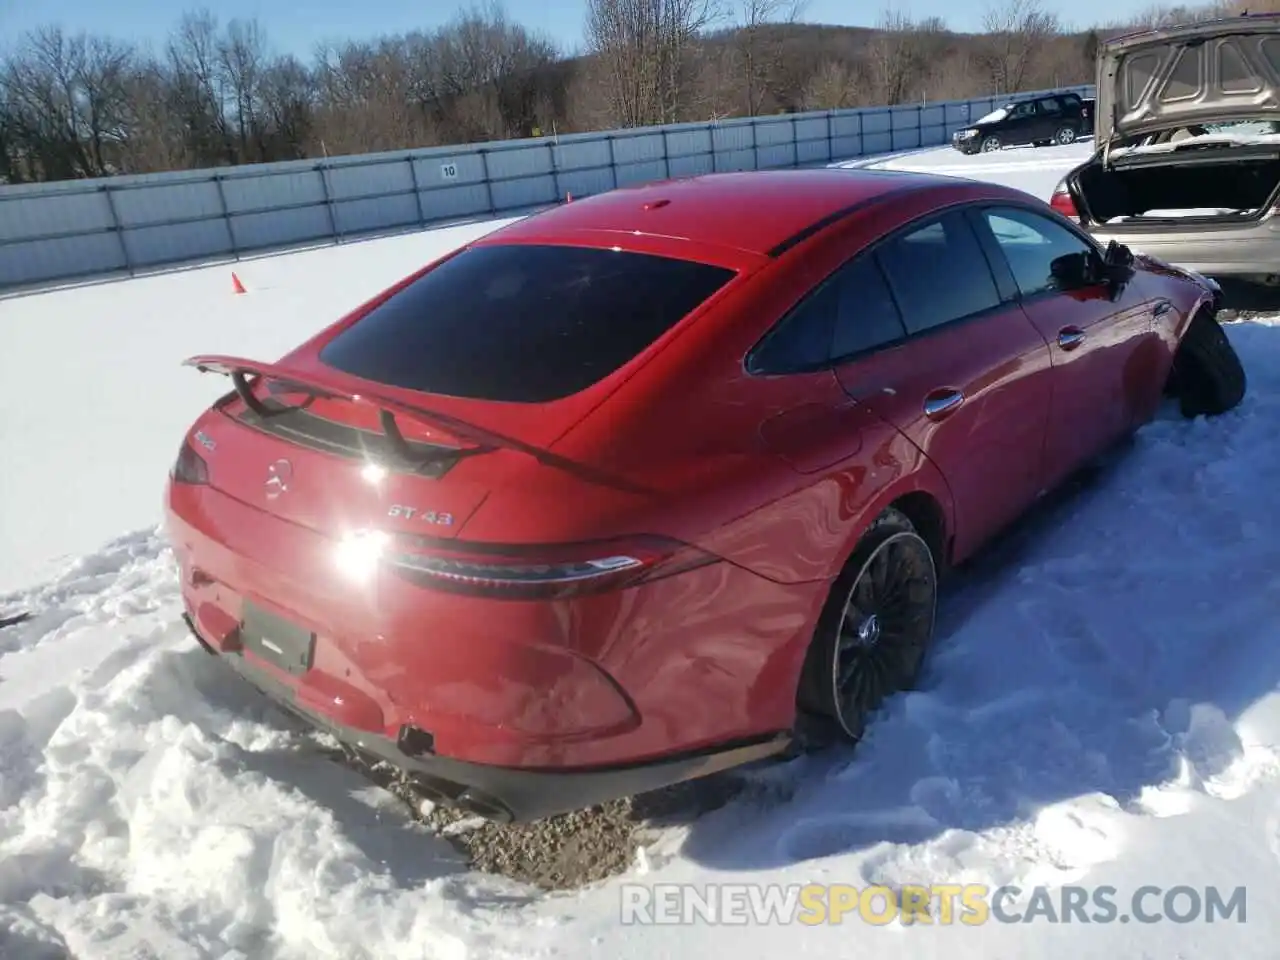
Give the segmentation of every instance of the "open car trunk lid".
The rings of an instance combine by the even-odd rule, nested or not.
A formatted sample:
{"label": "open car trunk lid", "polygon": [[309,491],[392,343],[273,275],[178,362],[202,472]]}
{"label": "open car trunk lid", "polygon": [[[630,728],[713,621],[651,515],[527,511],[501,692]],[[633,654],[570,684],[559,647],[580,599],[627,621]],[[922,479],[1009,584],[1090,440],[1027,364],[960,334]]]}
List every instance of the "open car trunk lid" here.
{"label": "open car trunk lid", "polygon": [[1280,14],[1261,14],[1174,26],[1110,39],[1100,46],[1098,58],[1096,137],[1109,148],[1120,140],[1175,127],[1280,116]]}

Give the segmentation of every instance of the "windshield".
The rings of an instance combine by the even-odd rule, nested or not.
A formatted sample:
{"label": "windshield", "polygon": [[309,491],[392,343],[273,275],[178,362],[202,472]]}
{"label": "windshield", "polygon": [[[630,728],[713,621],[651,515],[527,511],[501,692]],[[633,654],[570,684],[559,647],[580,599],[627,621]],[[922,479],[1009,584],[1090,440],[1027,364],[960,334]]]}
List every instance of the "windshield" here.
{"label": "windshield", "polygon": [[1009,107],[1002,107],[974,121],[977,124],[981,124],[998,122],[1004,120],[1009,114]]}

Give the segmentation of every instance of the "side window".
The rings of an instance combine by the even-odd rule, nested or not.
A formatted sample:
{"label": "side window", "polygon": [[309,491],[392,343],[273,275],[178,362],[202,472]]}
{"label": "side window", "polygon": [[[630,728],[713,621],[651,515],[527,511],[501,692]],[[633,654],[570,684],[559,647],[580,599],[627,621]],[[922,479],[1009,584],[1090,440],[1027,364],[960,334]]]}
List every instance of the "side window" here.
{"label": "side window", "polygon": [[994,208],[984,211],[983,215],[1008,263],[1023,297],[1057,289],[1051,270],[1051,264],[1055,259],[1064,255],[1088,251],[1090,247],[1085,242],[1063,226],[1035,213],[1015,208]]}
{"label": "side window", "polygon": [[1054,98],[1050,97],[1039,101],[1039,106],[1042,113],[1050,115],[1059,115],[1062,111],[1062,107],[1059,101]]}
{"label": "side window", "polygon": [[1014,118],[1025,118],[1031,116],[1034,110],[1034,103],[1029,101],[1017,104],[1010,115]]}
{"label": "side window", "polygon": [[878,256],[894,296],[901,309],[903,321],[909,333],[917,333],[999,306],[1001,300],[987,260],[972,229],[961,212],[955,212],[896,238],[880,247]]}
{"label": "side window", "polygon": [[840,283],[832,281],[826,283],[798,304],[766,337],[753,351],[747,365],[749,372],[761,374],[780,374],[801,372],[822,367],[830,361],[834,326],[840,303]]}
{"label": "side window", "polygon": [[906,331],[890,290],[878,263],[873,256],[861,256],[842,270],[840,278],[840,299],[832,350],[833,357],[840,358],[870,350],[904,338]]}

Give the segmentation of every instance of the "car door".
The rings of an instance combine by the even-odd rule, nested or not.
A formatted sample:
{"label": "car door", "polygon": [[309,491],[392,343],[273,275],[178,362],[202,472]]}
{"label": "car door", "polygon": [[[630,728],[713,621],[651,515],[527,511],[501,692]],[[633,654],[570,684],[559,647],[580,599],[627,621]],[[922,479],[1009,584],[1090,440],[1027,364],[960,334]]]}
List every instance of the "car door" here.
{"label": "car door", "polygon": [[1034,124],[1034,141],[1045,141],[1052,140],[1066,119],[1062,104],[1059,99],[1052,97],[1046,97],[1036,102],[1036,118]]}
{"label": "car door", "polygon": [[1061,120],[1074,125],[1076,129],[1077,135],[1083,135],[1087,119],[1083,101],[1077,94],[1069,93],[1056,97],[1061,106]]}
{"label": "car door", "polygon": [[[836,374],[847,393],[897,427],[935,464],[949,485],[955,512],[955,557],[964,558],[1033,502],[1042,485],[1042,456],[1050,403],[1050,363],[1047,344],[1016,303],[1003,300],[975,233],[962,209],[915,223],[876,245],[846,267],[834,344]],[[901,339],[887,342],[887,331],[901,329]]]}
{"label": "car door", "polygon": [[1080,289],[1064,290],[1053,274],[1052,261],[1067,254],[1098,254],[1091,242],[1060,222],[1025,207],[987,206],[974,212],[975,225],[997,264],[1009,270],[1024,312],[1049,345],[1053,368],[1053,386],[1045,453],[1046,478],[1050,486],[1109,447],[1141,417],[1134,406],[1144,401],[1134,393],[1133,366],[1144,341],[1155,335],[1151,307],[1136,287],[1125,288],[1114,301],[1110,286],[1098,282]]}
{"label": "car door", "polygon": [[1014,105],[1010,111],[1009,116],[1002,125],[1001,138],[1006,144],[1015,145],[1027,144],[1042,138],[1036,133],[1037,125],[1040,121],[1038,117],[1034,101],[1024,101]]}

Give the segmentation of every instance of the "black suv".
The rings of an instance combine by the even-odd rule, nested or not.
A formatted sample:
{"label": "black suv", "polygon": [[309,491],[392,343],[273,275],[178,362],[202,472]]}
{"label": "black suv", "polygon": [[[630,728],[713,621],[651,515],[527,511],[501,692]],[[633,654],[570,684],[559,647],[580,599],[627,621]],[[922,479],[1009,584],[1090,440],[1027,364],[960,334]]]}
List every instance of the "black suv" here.
{"label": "black suv", "polygon": [[1011,102],[952,134],[952,146],[963,153],[991,152],[1010,146],[1031,144],[1037,146],[1070,144],[1083,135],[1091,135],[1093,128],[1093,101],[1083,99],[1076,93],[1064,92]]}

